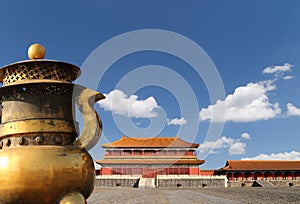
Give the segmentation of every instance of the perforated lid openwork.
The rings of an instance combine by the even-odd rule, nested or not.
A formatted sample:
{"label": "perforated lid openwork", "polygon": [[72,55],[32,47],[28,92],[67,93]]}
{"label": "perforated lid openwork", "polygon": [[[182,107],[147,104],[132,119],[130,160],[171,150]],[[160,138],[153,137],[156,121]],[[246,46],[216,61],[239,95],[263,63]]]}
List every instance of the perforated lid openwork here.
{"label": "perforated lid openwork", "polygon": [[45,54],[46,52],[44,47],[40,44],[35,43],[28,47],[28,56],[30,60],[18,62],[4,67],[0,69],[0,82],[2,82],[4,86],[9,85],[26,83],[37,82],[57,82],[70,83],[77,78],[80,74],[80,69],[76,66],[68,63],[51,60],[44,60]]}
{"label": "perforated lid openwork", "polygon": [[63,62],[61,62],[50,60],[28,60],[3,67],[0,71],[0,82],[2,82],[4,86],[7,85],[19,83],[30,80],[47,80],[63,82],[68,82],[70,83],[77,78],[80,74],[80,69],[74,65]]}

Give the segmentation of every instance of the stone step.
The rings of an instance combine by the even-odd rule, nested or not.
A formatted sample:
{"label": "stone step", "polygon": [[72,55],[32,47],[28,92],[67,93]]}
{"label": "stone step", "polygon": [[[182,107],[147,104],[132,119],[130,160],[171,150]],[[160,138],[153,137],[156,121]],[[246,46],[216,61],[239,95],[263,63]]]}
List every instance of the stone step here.
{"label": "stone step", "polygon": [[256,180],[255,182],[254,180],[253,186],[258,186],[267,188],[271,188],[275,186],[266,180]]}
{"label": "stone step", "polygon": [[139,187],[142,188],[148,187],[149,188],[153,188],[157,187],[155,185],[155,178],[140,178],[139,183]]}

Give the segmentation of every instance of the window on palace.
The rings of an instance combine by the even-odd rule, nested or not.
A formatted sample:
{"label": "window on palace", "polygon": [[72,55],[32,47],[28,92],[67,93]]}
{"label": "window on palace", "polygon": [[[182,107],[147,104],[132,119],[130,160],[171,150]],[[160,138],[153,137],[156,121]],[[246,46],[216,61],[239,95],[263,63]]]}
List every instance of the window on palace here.
{"label": "window on palace", "polygon": [[168,153],[169,156],[176,156],[177,155],[177,151],[175,150],[169,150]]}
{"label": "window on palace", "polygon": [[166,168],[159,168],[158,170],[158,174],[161,175],[167,175],[167,173]]}
{"label": "window on palace", "polygon": [[132,152],[131,150],[124,150],[123,153],[123,155],[128,156],[130,156]]}
{"label": "window on palace", "polygon": [[180,173],[181,175],[188,174],[189,174],[189,169],[187,168],[180,168]]}
{"label": "window on palace", "polygon": [[132,168],[132,174],[134,175],[138,175],[142,174],[142,168]]}
{"label": "window on palace", "polygon": [[130,168],[123,168],[123,170],[122,174],[125,175],[131,175],[132,173],[132,169]]}
{"label": "window on palace", "polygon": [[167,155],[167,151],[163,150],[162,151],[158,151],[158,156],[166,156]]}
{"label": "window on palace", "polygon": [[178,168],[169,168],[169,174],[172,175],[178,174]]}
{"label": "window on palace", "polygon": [[151,156],[155,156],[156,155],[156,151],[154,150],[144,150],[144,155]]}
{"label": "window on palace", "polygon": [[142,150],[134,150],[133,153],[133,155],[137,156],[141,156],[142,154]]}
{"label": "window on palace", "polygon": [[114,151],[113,150],[112,155],[117,156],[121,156],[121,151]]}
{"label": "window on palace", "polygon": [[183,150],[179,150],[178,153],[179,156],[183,156],[187,154],[185,153],[188,151]]}

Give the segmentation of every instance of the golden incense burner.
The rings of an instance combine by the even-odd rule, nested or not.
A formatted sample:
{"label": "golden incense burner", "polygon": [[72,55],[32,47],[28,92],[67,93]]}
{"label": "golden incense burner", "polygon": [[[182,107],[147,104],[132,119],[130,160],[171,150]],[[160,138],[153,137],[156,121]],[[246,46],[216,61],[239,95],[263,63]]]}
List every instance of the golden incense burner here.
{"label": "golden incense burner", "polygon": [[[93,106],[95,102],[104,98],[102,94],[82,86],[71,83],[80,75],[80,70],[76,65],[50,60],[44,60],[45,48],[37,43],[29,47],[28,54],[30,60],[19,62],[0,68],[0,81],[4,84],[0,89],[1,116],[0,133],[0,203],[28,203],[32,204],[51,203],[58,203],[62,204],[71,203],[85,203],[92,192],[94,187],[95,172],[93,160],[87,151],[95,145],[100,137],[102,129],[102,123]],[[83,116],[84,127],[79,138],[77,132],[78,126],[75,120],[75,102]]]}

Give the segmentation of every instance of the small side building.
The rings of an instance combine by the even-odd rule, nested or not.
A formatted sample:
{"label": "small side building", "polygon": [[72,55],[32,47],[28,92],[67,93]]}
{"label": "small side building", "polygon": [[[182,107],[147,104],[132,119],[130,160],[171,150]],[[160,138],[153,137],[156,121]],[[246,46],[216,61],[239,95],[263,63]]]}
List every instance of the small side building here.
{"label": "small side building", "polygon": [[227,179],[232,184],[231,186],[243,186],[250,184],[252,185],[254,180],[259,182],[263,180],[268,182],[275,186],[282,186],[295,185],[300,186],[300,161],[273,160],[227,160],[225,166],[219,169],[214,172],[215,175],[226,175]]}

